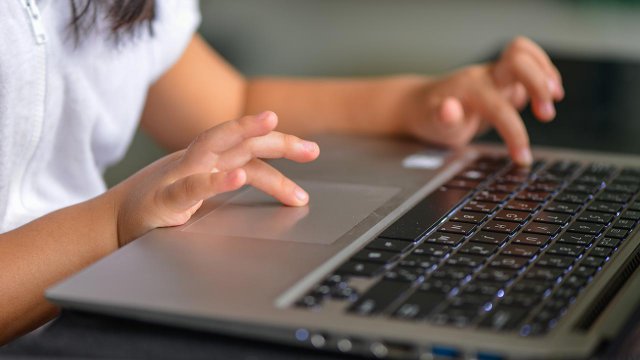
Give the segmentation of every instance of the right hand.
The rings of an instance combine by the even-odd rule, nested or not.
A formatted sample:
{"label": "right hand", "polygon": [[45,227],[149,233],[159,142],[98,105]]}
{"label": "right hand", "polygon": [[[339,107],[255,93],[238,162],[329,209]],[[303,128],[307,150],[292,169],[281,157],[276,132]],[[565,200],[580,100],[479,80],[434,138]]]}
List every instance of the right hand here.
{"label": "right hand", "polygon": [[238,120],[223,123],[202,133],[185,149],[166,156],[146,167],[109,191],[116,197],[114,205],[117,217],[118,245],[122,246],[154,228],[182,225],[199,209],[205,199],[220,193],[236,190],[245,184],[249,184],[271,195],[287,206],[303,206],[309,202],[308,194],[296,184],[260,158],[285,158],[298,162],[310,162],[319,156],[319,148],[316,143],[302,140],[294,136],[274,131],[278,120],[275,113],[267,111],[255,116],[246,116]]}

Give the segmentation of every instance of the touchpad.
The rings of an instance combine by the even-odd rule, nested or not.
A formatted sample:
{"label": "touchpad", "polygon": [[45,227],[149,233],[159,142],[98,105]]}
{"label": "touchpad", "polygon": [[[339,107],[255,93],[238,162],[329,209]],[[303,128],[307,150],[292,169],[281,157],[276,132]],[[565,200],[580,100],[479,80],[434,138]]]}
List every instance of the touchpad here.
{"label": "touchpad", "polygon": [[246,237],[320,244],[331,244],[398,193],[399,188],[324,182],[300,181],[298,182],[310,195],[309,205],[302,207],[291,207],[283,205],[273,198],[254,188],[248,188],[232,198],[222,205],[187,227],[185,231],[219,235]]}

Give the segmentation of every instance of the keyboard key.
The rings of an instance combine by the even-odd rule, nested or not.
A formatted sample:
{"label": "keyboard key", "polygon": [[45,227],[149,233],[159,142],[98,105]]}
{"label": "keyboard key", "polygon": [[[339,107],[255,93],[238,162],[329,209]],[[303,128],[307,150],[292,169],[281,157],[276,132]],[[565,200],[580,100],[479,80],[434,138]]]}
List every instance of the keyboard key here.
{"label": "keyboard key", "polygon": [[482,228],[482,230],[492,232],[511,234],[515,232],[520,226],[518,223],[507,222],[503,222],[492,220],[485,224]]}
{"label": "keyboard key", "polygon": [[506,306],[514,306],[527,308],[529,310],[538,304],[542,296],[537,294],[528,293],[526,294],[509,292],[500,302],[500,304]]}
{"label": "keyboard key", "polygon": [[543,211],[536,216],[534,220],[538,222],[554,224],[561,225],[561,226],[565,224],[570,220],[571,216],[567,214],[559,213],[554,213]]}
{"label": "keyboard key", "polygon": [[583,204],[587,202],[590,198],[590,195],[586,194],[572,193],[563,192],[557,196],[554,200],[560,202],[579,204]]}
{"label": "keyboard key", "polygon": [[[498,293],[504,287],[500,284],[509,280],[516,275],[497,275],[498,280],[493,280],[497,278],[491,275],[487,275],[488,280],[481,279],[475,278],[477,279],[471,282],[463,289],[463,293],[467,294],[476,295],[488,296],[495,297]],[[505,270],[498,270],[494,269],[493,272],[499,271],[505,274]],[[478,272],[478,277],[482,273],[490,269],[486,269],[479,273]],[[514,271],[513,274],[517,274]]]}
{"label": "keyboard key", "polygon": [[433,192],[421,201],[387,228],[380,236],[385,238],[402,239],[413,241],[417,240],[453,208],[459,204],[469,194],[469,190],[451,189],[446,190],[437,190]]}
{"label": "keyboard key", "polygon": [[482,243],[476,243],[470,242],[462,246],[458,252],[459,253],[471,254],[475,255],[488,256],[494,253],[498,248],[498,246],[490,244]]}
{"label": "keyboard key", "polygon": [[474,212],[489,213],[493,213],[497,208],[497,204],[487,202],[473,201],[474,200],[470,201],[465,205],[464,204],[463,210],[468,211]]}
{"label": "keyboard key", "polygon": [[523,233],[516,236],[513,241],[514,244],[518,244],[536,246],[541,247],[546,245],[550,241],[550,237],[545,235],[535,234]]}
{"label": "keyboard key", "polygon": [[474,224],[462,223],[458,222],[448,221],[437,230],[440,232],[459,234],[465,236],[470,234],[474,231],[476,227]]}
{"label": "keyboard key", "polygon": [[613,219],[613,215],[607,213],[588,211],[584,211],[578,218],[579,221],[594,223],[602,224],[606,224],[610,223]]}
{"label": "keyboard key", "polygon": [[447,264],[447,265],[441,267],[436,270],[432,273],[432,279],[455,280],[460,281],[468,276],[473,272],[473,268],[464,266],[455,266]]}
{"label": "keyboard key", "polygon": [[628,230],[616,228],[611,228],[606,232],[604,236],[612,238],[621,239],[625,239],[627,236],[629,232]]}
{"label": "keyboard key", "polygon": [[492,267],[509,269],[514,270],[518,270],[526,266],[529,260],[526,258],[501,255],[497,255],[494,259],[490,261],[489,266]]}
{"label": "keyboard key", "polygon": [[516,282],[510,291],[517,293],[530,293],[535,294],[544,295],[545,292],[549,290],[554,286],[554,282],[546,282],[527,280],[523,279]]}
{"label": "keyboard key", "polygon": [[505,209],[518,211],[535,212],[540,206],[540,204],[536,202],[526,201],[512,200],[505,205]]}
{"label": "keyboard key", "polygon": [[385,280],[381,280],[360,297],[360,299],[350,307],[348,311],[360,315],[371,315],[381,313],[398,298],[411,287],[411,283]]}
{"label": "keyboard key", "polygon": [[632,210],[634,211],[628,210],[621,215],[621,218],[626,219],[637,221],[639,221],[640,219],[640,211]]}
{"label": "keyboard key", "polygon": [[622,205],[614,203],[607,202],[601,201],[594,201],[589,205],[588,210],[594,211],[614,214],[618,213],[622,208]]}
{"label": "keyboard key", "polygon": [[584,247],[579,245],[573,245],[561,243],[557,243],[552,245],[551,245],[549,249],[547,250],[546,254],[552,254],[564,256],[569,256],[575,258],[582,254],[584,251]]}
{"label": "keyboard key", "polygon": [[537,246],[531,246],[515,244],[509,244],[502,249],[501,254],[513,256],[519,256],[529,258],[533,257],[534,255],[538,253],[539,249]]}
{"label": "keyboard key", "polygon": [[557,202],[556,203],[555,201],[550,203],[545,207],[545,211],[549,212],[560,213],[570,214],[572,215],[576,213],[581,208],[581,204],[576,204]]}
{"label": "keyboard key", "polygon": [[544,267],[552,267],[561,269],[565,270],[569,268],[574,262],[576,258],[566,256],[562,256],[552,255],[551,253],[547,253],[542,255],[536,263],[537,266]]}
{"label": "keyboard key", "polygon": [[441,293],[418,291],[409,296],[393,313],[393,316],[400,319],[412,319],[419,320],[427,317],[434,312],[438,305],[442,303],[445,298],[445,295]]}
{"label": "keyboard key", "polygon": [[628,219],[618,219],[613,225],[614,228],[618,228],[622,229],[629,230],[633,229],[635,226],[635,221]]}
{"label": "keyboard key", "polygon": [[636,184],[621,183],[616,181],[608,186],[606,190],[609,192],[618,192],[632,195],[638,192],[640,188],[640,186]]}
{"label": "keyboard key", "polygon": [[511,194],[485,191],[479,191],[473,198],[473,200],[480,202],[502,203],[503,202],[507,200],[510,195]]}
{"label": "keyboard key", "polygon": [[560,226],[558,225],[535,222],[532,222],[524,228],[523,233],[531,233],[536,234],[547,235],[552,237],[556,235],[560,230]]}
{"label": "keyboard key", "polygon": [[582,260],[580,264],[586,266],[591,267],[598,268],[605,264],[606,260],[606,258],[605,257],[601,257],[589,255],[590,256],[587,256]]}
{"label": "keyboard key", "polygon": [[489,267],[491,268],[486,268],[478,272],[475,279],[471,283],[478,281],[485,283],[504,284],[516,277],[518,273],[517,270],[506,268],[497,268]]}
{"label": "keyboard key", "polygon": [[595,246],[592,250],[588,255],[595,256],[604,258],[608,257],[612,253],[612,249],[607,247],[599,246]]}
{"label": "keyboard key", "polygon": [[375,262],[384,264],[392,262],[397,257],[397,253],[393,252],[367,249],[364,249],[354,255],[353,259],[357,261]]}
{"label": "keyboard key", "polygon": [[396,267],[384,273],[384,279],[390,281],[395,281],[412,283],[423,277],[425,273],[416,271],[415,272],[416,268]]}
{"label": "keyboard key", "polygon": [[518,200],[527,201],[540,202],[544,202],[549,198],[551,194],[548,192],[544,192],[538,191],[534,192],[532,191],[524,190],[517,194],[515,198]]}
{"label": "keyboard key", "polygon": [[446,324],[459,327],[465,327],[472,323],[478,315],[478,311],[475,309],[461,308],[453,305],[449,305],[449,306],[440,312],[432,316],[430,320],[434,323],[440,325],[444,325]]}
{"label": "keyboard key", "polygon": [[507,183],[492,183],[487,189],[488,191],[493,192],[503,193],[510,194],[516,191],[520,186],[519,184]]}
{"label": "keyboard key", "polygon": [[566,187],[564,191],[574,193],[588,194],[591,195],[595,194],[600,188],[600,184],[596,184],[576,183],[575,182],[570,185]]}
{"label": "keyboard key", "polygon": [[494,219],[504,221],[508,221],[513,222],[522,223],[529,219],[531,215],[529,212],[525,212],[512,210],[502,210],[497,213]]}
{"label": "keyboard key", "polygon": [[483,264],[486,260],[486,258],[482,256],[478,256],[465,254],[455,254],[447,259],[446,263],[453,266],[463,266],[468,267],[475,268]]}
{"label": "keyboard key", "polygon": [[578,276],[572,274],[568,277],[567,278],[561,286],[564,287],[569,287],[577,290],[585,287],[589,280],[589,278],[582,277]]}
{"label": "keyboard key", "polygon": [[454,221],[461,222],[476,224],[480,224],[487,219],[487,214],[479,213],[459,211],[452,215],[450,219]]}
{"label": "keyboard key", "polygon": [[336,271],[337,274],[354,276],[369,277],[373,276],[383,269],[383,265],[378,263],[374,263],[350,260],[338,268]]}
{"label": "keyboard key", "polygon": [[415,267],[420,268],[426,271],[432,268],[440,263],[441,259],[436,257],[429,257],[418,255],[410,254],[399,261],[399,265],[403,267]]}
{"label": "keyboard key", "polygon": [[535,266],[526,271],[524,278],[530,280],[536,280],[553,282],[556,281],[563,275],[564,271],[560,269],[552,268],[547,268]]}
{"label": "keyboard key", "polygon": [[393,252],[397,253],[401,253],[406,251],[412,247],[411,243],[402,240],[378,238],[369,243],[366,247],[367,249],[376,250],[381,250]]}
{"label": "keyboard key", "polygon": [[417,290],[425,292],[431,292],[445,295],[450,293],[453,289],[457,287],[458,281],[429,278],[424,283],[419,286]]}
{"label": "keyboard key", "polygon": [[536,180],[527,187],[528,190],[533,191],[540,191],[552,193],[556,191],[560,186],[561,185],[559,182],[555,181],[544,181]]}
{"label": "keyboard key", "polygon": [[508,234],[496,233],[492,232],[480,231],[473,236],[470,240],[471,242],[475,242],[491,244],[498,245],[498,246],[505,242],[508,238]]}
{"label": "keyboard key", "polygon": [[577,233],[565,233],[558,239],[558,243],[562,243],[575,245],[588,246],[593,242],[594,236],[592,235]]}
{"label": "keyboard key", "polygon": [[546,173],[552,174],[564,178],[569,177],[574,174],[576,170],[580,167],[580,164],[576,162],[565,160],[560,160],[551,165],[547,170],[546,168]]}
{"label": "keyboard key", "polygon": [[424,242],[443,244],[451,246],[456,246],[462,242],[465,236],[453,234],[448,234],[436,232],[426,238]]}
{"label": "keyboard key", "polygon": [[499,305],[481,321],[479,325],[482,327],[489,328],[496,330],[512,330],[517,328],[524,319],[530,310],[522,307],[502,306]]}
{"label": "keyboard key", "polygon": [[621,241],[621,240],[608,237],[605,237],[598,240],[597,245],[603,247],[612,248],[616,248],[620,245]]}
{"label": "keyboard key", "polygon": [[640,211],[640,201],[635,201],[634,203],[629,206],[629,210]]}
{"label": "keyboard key", "polygon": [[579,233],[588,234],[596,236],[604,229],[604,226],[600,224],[581,222],[575,222],[567,228],[567,232]]}
{"label": "keyboard key", "polygon": [[451,250],[450,246],[440,244],[430,243],[423,243],[414,249],[412,252],[413,255],[423,255],[437,257],[443,257],[448,254]]}
{"label": "keyboard key", "polygon": [[624,204],[628,202],[630,200],[631,196],[630,194],[620,193],[611,192],[607,190],[605,190],[597,196],[596,195],[596,200],[601,201],[616,203]]}
{"label": "keyboard key", "polygon": [[583,265],[577,267],[573,274],[577,276],[584,277],[593,277],[598,270],[596,267],[591,267]]}

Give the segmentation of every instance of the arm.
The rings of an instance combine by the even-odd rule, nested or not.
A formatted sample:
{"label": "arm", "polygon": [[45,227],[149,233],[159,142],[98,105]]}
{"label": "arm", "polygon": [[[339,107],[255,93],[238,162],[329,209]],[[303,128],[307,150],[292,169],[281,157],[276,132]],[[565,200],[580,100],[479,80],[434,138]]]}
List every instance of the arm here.
{"label": "arm", "polygon": [[476,133],[490,124],[496,128],[505,141],[513,158],[523,164],[531,161],[528,135],[518,111],[531,98],[534,112],[539,119],[547,122],[555,116],[553,102],[562,99],[563,95],[560,75],[547,56],[537,45],[525,38],[517,38],[505,50],[499,61],[495,63],[475,65],[438,78],[413,75],[359,79],[304,79],[266,78],[246,79],[227,63],[196,34],[187,48],[183,56],[150,90],[142,121],[143,127],[162,145],[170,149],[181,149],[199,132],[226,119],[267,109],[277,112],[280,118],[279,130],[302,135],[320,132],[335,132],[377,135],[409,135],[431,143],[447,146],[460,146],[471,140]]}
{"label": "arm", "polygon": [[0,345],[41,324],[55,316],[58,310],[44,299],[44,291],[47,287],[115,250],[118,244],[116,234],[115,209],[111,196],[105,195],[80,204],[56,211],[14,230],[0,235],[0,262],[3,270],[0,274],[0,308],[3,312],[0,316]]}
{"label": "arm", "polygon": [[[255,113],[268,109],[278,112],[279,122],[278,130],[303,136],[311,133],[324,132],[343,132],[381,134],[399,133],[400,129],[391,120],[395,118],[395,104],[399,104],[409,86],[417,86],[423,83],[423,78],[409,76],[367,79],[304,79],[262,78],[247,80],[212,49],[199,35],[195,35],[182,57],[159,81],[150,88],[142,120],[142,127],[163,146],[171,151],[183,148],[200,132],[223,121],[250,113]],[[323,109],[320,111],[312,111],[308,109]]]}
{"label": "arm", "polygon": [[255,116],[247,116],[238,120],[225,122],[198,135],[187,149],[165,156],[94,199],[53,212],[19,228],[0,235],[0,310],[0,344],[35,328],[54,316],[58,310],[43,297],[46,288],[112,252],[154,228],[182,225],[195,213],[204,200],[219,193],[237,189],[245,184],[250,184],[272,195],[285,204],[292,206],[306,205],[309,196],[292,181],[258,158],[285,158],[299,162],[310,162],[318,156],[318,145],[286,134],[273,131],[277,124],[277,117],[271,111]]}

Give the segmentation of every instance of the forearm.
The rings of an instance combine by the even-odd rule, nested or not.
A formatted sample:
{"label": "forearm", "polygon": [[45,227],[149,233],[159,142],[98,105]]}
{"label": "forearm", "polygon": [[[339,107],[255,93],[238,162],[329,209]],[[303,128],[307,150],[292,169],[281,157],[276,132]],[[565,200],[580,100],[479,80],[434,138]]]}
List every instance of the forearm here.
{"label": "forearm", "polygon": [[255,113],[265,109],[274,110],[279,116],[280,121],[278,130],[303,136],[314,133],[324,132],[352,133],[378,135],[395,135],[403,133],[401,122],[397,121],[403,110],[403,105],[410,101],[412,92],[428,80],[420,76],[406,75],[401,76],[374,78],[312,79],[272,78],[258,78],[247,81],[245,96],[244,113]]}
{"label": "forearm", "polygon": [[47,287],[103,257],[117,248],[117,236],[114,209],[110,199],[104,195],[92,200],[56,211],[12,231],[0,235],[0,261],[3,270],[0,275],[0,343],[4,343],[42,324],[54,316],[57,311],[56,307],[46,301],[43,294]]}

